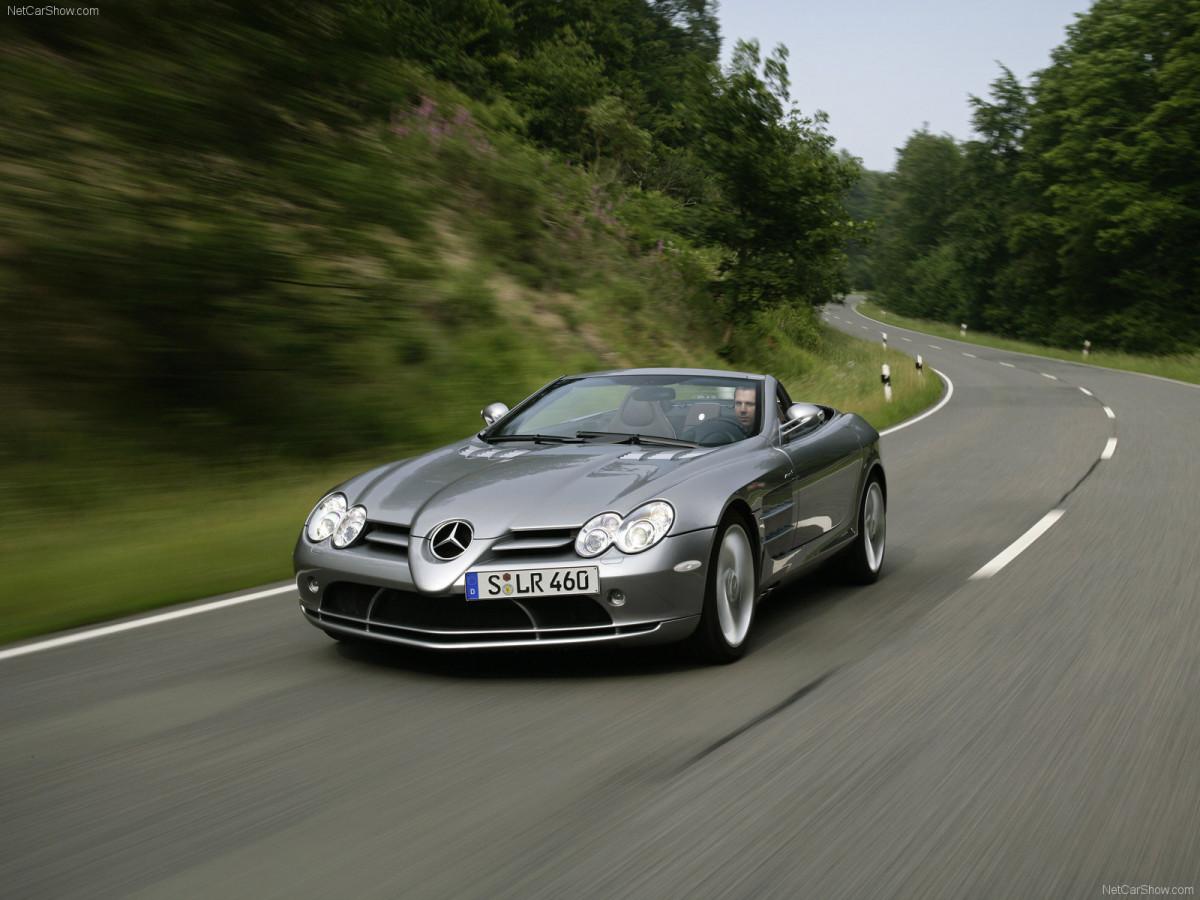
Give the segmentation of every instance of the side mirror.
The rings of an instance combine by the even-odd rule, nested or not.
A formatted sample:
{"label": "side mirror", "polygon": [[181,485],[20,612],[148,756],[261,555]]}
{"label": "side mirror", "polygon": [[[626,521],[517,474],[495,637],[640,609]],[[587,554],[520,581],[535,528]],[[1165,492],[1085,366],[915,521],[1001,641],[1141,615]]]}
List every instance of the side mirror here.
{"label": "side mirror", "polygon": [[781,431],[784,435],[794,434],[806,426],[823,423],[825,419],[825,411],[814,404],[801,402],[792,404],[786,412],[787,421],[782,424]]}
{"label": "side mirror", "polygon": [[490,426],[509,413],[509,409],[504,403],[496,402],[486,406],[480,413],[487,426]]}

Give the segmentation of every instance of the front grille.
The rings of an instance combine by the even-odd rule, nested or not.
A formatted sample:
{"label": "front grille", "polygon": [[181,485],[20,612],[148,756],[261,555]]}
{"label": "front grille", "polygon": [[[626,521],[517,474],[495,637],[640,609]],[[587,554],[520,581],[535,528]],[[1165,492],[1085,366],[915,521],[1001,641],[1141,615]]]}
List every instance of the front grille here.
{"label": "front grille", "polygon": [[383,551],[406,557],[408,553],[410,538],[410,530],[408,526],[397,525],[368,521],[362,537],[363,541],[375,548]]}
{"label": "front grille", "polygon": [[528,529],[511,531],[493,544],[492,551],[496,554],[512,554],[560,550],[572,547],[578,532],[579,528],[556,528],[554,529]]}
{"label": "front grille", "polygon": [[[496,541],[491,548],[493,554],[499,556],[526,554],[549,554],[572,548],[579,528],[553,528],[514,530],[509,532]],[[412,538],[410,528],[406,526],[369,521],[366,526],[361,541],[372,549],[406,558],[411,551]]]}
{"label": "front grille", "polygon": [[404,643],[444,647],[464,646],[525,645],[546,641],[563,642],[606,639],[652,631],[658,626],[615,626],[605,608],[591,597],[571,595],[513,600],[505,598],[469,602],[461,595],[429,596],[413,592],[379,588],[353,583],[337,583],[327,587],[318,611],[305,610],[317,626],[327,625],[336,630]]}

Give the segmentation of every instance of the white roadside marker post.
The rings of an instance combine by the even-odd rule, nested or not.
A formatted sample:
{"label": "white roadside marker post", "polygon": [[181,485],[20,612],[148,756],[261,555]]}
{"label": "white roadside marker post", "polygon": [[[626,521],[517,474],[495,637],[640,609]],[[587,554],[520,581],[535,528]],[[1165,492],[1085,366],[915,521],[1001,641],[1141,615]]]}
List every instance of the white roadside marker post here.
{"label": "white roadside marker post", "polygon": [[1089,357],[1090,353],[1091,344],[1090,340],[1085,340],[1083,346],[1083,356],[1085,359]]}
{"label": "white roadside marker post", "polygon": [[887,350],[887,342],[888,338],[887,333],[881,332],[882,336],[882,344],[885,351]]}
{"label": "white roadside marker post", "polygon": [[892,392],[890,370],[889,364],[882,364],[881,380],[884,386],[885,398],[888,403],[892,402]]}
{"label": "white roadside marker post", "polygon": [[924,374],[924,369],[922,355],[918,355],[916,359],[916,368],[920,376],[923,378]]}
{"label": "white roadside marker post", "polygon": [[967,330],[967,325],[964,323],[960,325],[960,337],[965,337]]}

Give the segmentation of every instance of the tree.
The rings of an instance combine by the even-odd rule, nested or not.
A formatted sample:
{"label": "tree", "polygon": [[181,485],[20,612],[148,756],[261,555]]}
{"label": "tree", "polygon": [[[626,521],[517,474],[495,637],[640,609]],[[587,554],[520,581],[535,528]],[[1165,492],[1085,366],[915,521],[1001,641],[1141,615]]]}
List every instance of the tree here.
{"label": "tree", "polygon": [[599,168],[602,157],[610,158],[618,171],[642,165],[650,151],[651,137],[645,130],[638,128],[619,97],[609,95],[602,98],[585,110],[586,127],[594,142],[594,165]]}
{"label": "tree", "polygon": [[900,151],[896,170],[885,183],[876,250],[873,257],[878,289],[897,310],[908,314],[935,318],[960,316],[963,307],[964,279],[952,242],[951,220],[960,209],[964,163],[962,150],[950,135],[935,136],[924,129],[913,134]]}
{"label": "tree", "polygon": [[588,43],[581,40],[569,26],[559,38],[541,45],[518,64],[516,96],[527,116],[530,135],[544,145],[581,159],[587,147],[586,110],[612,91],[612,85],[604,78],[603,65]]}
{"label": "tree", "polygon": [[959,210],[952,217],[951,226],[966,293],[964,317],[974,325],[999,333],[1022,337],[1036,336],[1024,333],[1022,309],[1028,306],[1029,297],[1023,293],[1014,294],[1000,287],[1009,283],[1004,274],[1013,260],[1007,238],[1011,218],[1023,208],[1018,176],[1026,157],[1024,147],[1030,108],[1029,93],[1008,68],[1002,66],[1002,75],[992,83],[991,102],[972,96],[969,101],[974,110],[972,122],[977,137],[965,144],[964,186]]}
{"label": "tree", "polygon": [[1034,88],[1035,106],[1030,119],[1028,145],[1031,157],[1026,176],[1042,198],[1045,229],[1054,239],[1061,279],[1050,291],[1063,338],[1079,328],[1104,329],[1110,341],[1135,350],[1162,350],[1200,342],[1200,153],[1195,137],[1200,131],[1200,6],[1195,0],[1101,0],[1068,31],[1068,42],[1053,53],[1054,65],[1041,73]]}
{"label": "tree", "polygon": [[731,321],[747,321],[759,310],[785,304],[818,305],[844,289],[844,246],[854,227],[841,202],[861,171],[855,161],[833,153],[833,139],[823,131],[824,116],[803,117],[790,103],[785,47],[781,45],[763,62],[757,42],[738,42],[728,73],[709,68],[703,94],[697,98],[692,117],[697,153],[711,172],[718,194],[705,208],[707,237],[728,250],[717,289]]}

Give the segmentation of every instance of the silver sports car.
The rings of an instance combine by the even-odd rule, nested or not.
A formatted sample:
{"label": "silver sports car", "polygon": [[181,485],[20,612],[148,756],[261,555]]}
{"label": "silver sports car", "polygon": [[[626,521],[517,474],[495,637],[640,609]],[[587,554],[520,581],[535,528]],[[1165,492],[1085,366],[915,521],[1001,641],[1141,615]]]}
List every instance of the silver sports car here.
{"label": "silver sports car", "polygon": [[708,661],[731,662],[745,651],[758,599],[834,556],[853,581],[874,582],[884,561],[887,488],[876,430],[858,416],[811,403],[794,403],[773,376],[694,369],[635,369],[560,377],[510,410],[498,402],[481,411],[487,427],[467,440],[357,475],[323,497],[309,516],[295,548],[294,561],[302,611],[309,621],[338,640],[370,640],[437,649],[471,649],[609,642],[630,645],[686,640]]}

